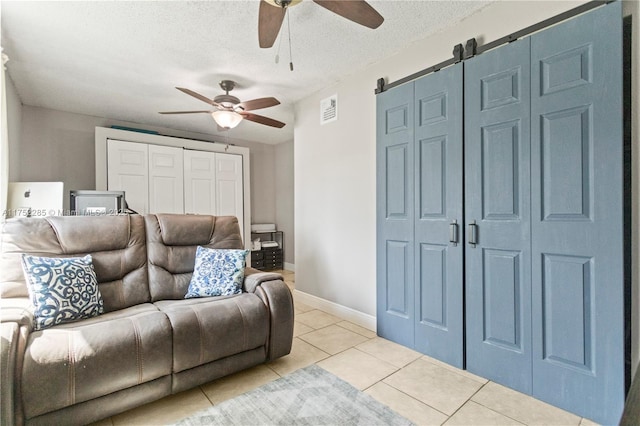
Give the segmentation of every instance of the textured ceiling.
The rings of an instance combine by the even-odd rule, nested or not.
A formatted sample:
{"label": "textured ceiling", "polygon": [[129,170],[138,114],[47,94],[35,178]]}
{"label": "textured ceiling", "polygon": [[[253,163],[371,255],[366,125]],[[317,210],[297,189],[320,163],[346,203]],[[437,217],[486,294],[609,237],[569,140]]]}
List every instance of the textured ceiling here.
{"label": "textured ceiling", "polygon": [[[214,135],[218,133],[212,118],[205,114],[162,116],[157,111],[199,110],[208,108],[206,104],[176,90],[175,86],[186,87],[211,98],[224,92],[217,85],[221,79],[233,79],[239,84],[232,94],[243,100],[273,96],[281,101],[281,105],[255,112],[288,123],[283,129],[275,129],[245,121],[227,133],[227,137],[267,143],[279,143],[293,139],[293,103],[401,50],[412,42],[452,25],[485,6],[488,2],[422,1],[372,1],[368,2],[386,19],[380,28],[372,30],[346,20],[307,0],[290,9],[290,18],[294,72],[288,70],[289,52],[286,33],[282,34],[271,49],[259,49],[257,36],[258,0],[181,2],[153,1],[123,2],[118,1],[96,2],[1,2],[2,45],[9,58],[8,71],[24,104],[132,122]],[[281,37],[280,62],[276,65],[275,58]]]}

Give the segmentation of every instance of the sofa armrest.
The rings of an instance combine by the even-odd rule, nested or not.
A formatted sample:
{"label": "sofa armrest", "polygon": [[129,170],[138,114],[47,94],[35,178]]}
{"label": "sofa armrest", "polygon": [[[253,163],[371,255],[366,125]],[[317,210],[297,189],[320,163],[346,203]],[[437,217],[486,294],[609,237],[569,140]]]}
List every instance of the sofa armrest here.
{"label": "sofa armrest", "polygon": [[19,326],[25,326],[30,330],[32,329],[34,322],[34,317],[33,308],[29,299],[20,297],[21,298],[4,298],[0,299],[0,323],[11,322],[18,323]]}
{"label": "sofa armrest", "polygon": [[15,374],[17,350],[20,326],[17,322],[4,322],[0,324],[0,363],[2,369],[0,379],[2,386],[0,392],[0,424],[5,425],[14,425],[16,422],[14,409],[15,405],[15,386],[16,376]]}
{"label": "sofa armrest", "polygon": [[268,281],[272,281],[277,280],[283,281],[282,275],[276,273],[268,272],[264,272],[251,268],[247,267],[245,270],[245,275],[243,285],[245,291],[249,293],[255,293],[257,287],[263,283]]}
{"label": "sofa armrest", "polygon": [[0,408],[0,424],[5,425],[24,424],[22,405],[19,398],[21,385],[20,380],[26,344],[28,337],[34,326],[34,318],[33,307],[29,298],[22,297],[14,298],[0,298],[0,327],[1,349],[0,359],[2,371],[0,380],[1,385]]}
{"label": "sofa armrest", "polygon": [[286,355],[290,353],[293,339],[294,317],[294,313],[293,298],[291,292],[285,283],[280,280],[271,280],[262,282],[255,290],[255,294],[260,297],[269,310],[270,316],[270,329],[267,356],[268,360],[272,360]]}

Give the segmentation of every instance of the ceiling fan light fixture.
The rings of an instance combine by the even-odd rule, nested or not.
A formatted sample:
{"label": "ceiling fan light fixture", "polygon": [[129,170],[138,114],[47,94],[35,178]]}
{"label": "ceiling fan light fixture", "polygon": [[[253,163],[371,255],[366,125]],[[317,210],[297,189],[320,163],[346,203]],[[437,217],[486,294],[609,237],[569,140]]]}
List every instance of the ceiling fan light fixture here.
{"label": "ceiling fan light fixture", "polygon": [[273,6],[279,7],[282,8],[287,8],[298,4],[303,0],[264,0],[268,3]]}
{"label": "ceiling fan light fixture", "polygon": [[227,129],[231,129],[236,127],[242,120],[243,116],[233,111],[219,110],[220,111],[215,111],[211,114],[216,123],[221,127]]}

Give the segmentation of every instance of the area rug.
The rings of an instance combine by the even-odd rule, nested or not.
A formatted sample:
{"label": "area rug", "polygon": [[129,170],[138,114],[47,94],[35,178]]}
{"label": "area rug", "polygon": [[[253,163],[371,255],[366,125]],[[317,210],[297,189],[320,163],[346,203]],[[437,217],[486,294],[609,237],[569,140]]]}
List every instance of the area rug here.
{"label": "area rug", "polygon": [[202,425],[362,425],[412,425],[409,421],[361,391],[318,366],[311,365],[239,396],[197,413],[176,424],[181,426]]}

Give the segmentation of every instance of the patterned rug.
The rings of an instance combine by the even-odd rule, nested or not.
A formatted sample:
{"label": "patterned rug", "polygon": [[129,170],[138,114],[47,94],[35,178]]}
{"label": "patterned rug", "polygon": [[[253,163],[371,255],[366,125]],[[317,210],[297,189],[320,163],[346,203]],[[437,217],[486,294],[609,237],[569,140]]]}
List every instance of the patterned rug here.
{"label": "patterned rug", "polygon": [[312,365],[210,408],[197,413],[176,424],[181,426],[202,425],[364,425],[412,425],[409,421],[344,381],[316,365]]}

